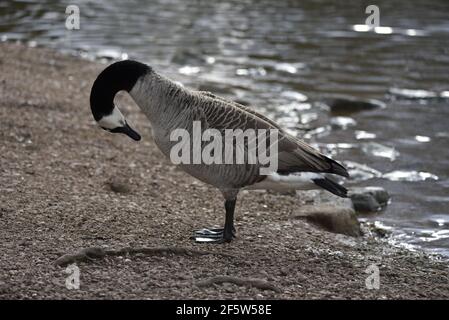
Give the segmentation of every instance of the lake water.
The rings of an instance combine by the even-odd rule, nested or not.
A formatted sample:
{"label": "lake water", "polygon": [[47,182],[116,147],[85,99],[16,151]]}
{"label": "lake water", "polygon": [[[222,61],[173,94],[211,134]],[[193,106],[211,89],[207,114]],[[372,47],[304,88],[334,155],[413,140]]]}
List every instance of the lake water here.
{"label": "lake water", "polygon": [[[391,204],[384,211],[362,218],[392,229],[393,239],[411,247],[417,246],[449,256],[449,1],[442,0],[408,1],[375,1],[380,9],[380,28],[366,32],[365,25],[367,1],[311,1],[262,0],[214,1],[185,0],[159,1],[98,1],[76,0],[81,15],[80,30],[65,30],[65,3],[46,0],[0,1],[0,36],[2,41],[21,41],[75,53],[83,57],[108,61],[127,57],[145,61],[158,70],[190,87],[210,91],[256,107],[281,123],[290,130],[351,168],[353,179],[347,182],[348,186],[380,186],[386,188],[392,196]],[[367,101],[375,99],[380,107],[360,112],[352,112],[347,110],[330,112],[327,104],[337,98]]]}

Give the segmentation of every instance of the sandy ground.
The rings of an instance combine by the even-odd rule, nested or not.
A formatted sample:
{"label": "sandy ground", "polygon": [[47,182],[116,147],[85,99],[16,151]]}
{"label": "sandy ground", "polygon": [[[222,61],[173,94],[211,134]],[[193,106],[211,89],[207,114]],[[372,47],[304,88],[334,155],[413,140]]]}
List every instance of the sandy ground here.
{"label": "sandy ground", "polygon": [[[95,126],[89,108],[88,99],[92,82],[104,65],[62,55],[46,49],[30,48],[13,44],[0,44],[0,299],[82,298],[185,299],[241,298],[256,299],[350,298],[354,299],[415,298],[449,298],[448,264],[423,255],[392,247],[384,241],[368,234],[358,239],[323,231],[301,220],[291,218],[302,203],[299,197],[256,192],[244,194],[238,203],[236,224],[238,238],[229,245],[194,244],[189,238],[193,230],[206,226],[220,225],[225,217],[219,192],[178,170],[165,159],[153,143],[148,123],[143,115],[128,98],[121,97],[124,112],[144,137],[139,144],[124,136],[112,135]],[[79,262],[81,286],[79,290],[68,290],[65,285],[66,278],[65,267],[55,265],[54,261],[63,255],[91,247],[100,247],[112,254]],[[366,289],[367,266],[376,264],[380,271],[380,290]],[[240,283],[207,284],[217,276],[237,277]],[[148,249],[131,253],[112,251],[127,247],[128,251],[144,247]],[[259,279],[258,283],[244,282],[249,279]]]}

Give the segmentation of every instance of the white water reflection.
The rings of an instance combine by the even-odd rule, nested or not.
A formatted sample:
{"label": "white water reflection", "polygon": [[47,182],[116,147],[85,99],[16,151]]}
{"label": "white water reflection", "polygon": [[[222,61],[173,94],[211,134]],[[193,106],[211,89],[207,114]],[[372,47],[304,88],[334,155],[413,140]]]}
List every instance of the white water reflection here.
{"label": "white water reflection", "polygon": [[352,127],[356,125],[357,124],[355,120],[353,118],[349,117],[340,116],[338,117],[333,117],[330,121],[333,127],[342,129],[344,130],[348,128],[348,127]]}
{"label": "white water reflection", "polygon": [[438,94],[434,92],[426,90],[418,89],[408,89],[394,88],[390,88],[389,91],[390,93],[399,97],[414,99],[423,99],[434,98],[438,97]]}
{"label": "white water reflection", "polygon": [[374,27],[374,32],[378,34],[392,34],[393,32],[393,28],[385,26]]}
{"label": "white water reflection", "polygon": [[97,51],[96,54],[96,58],[100,59],[117,60],[124,60],[128,59],[128,54],[117,49],[108,48],[106,49],[102,49]]}
{"label": "white water reflection", "polygon": [[297,73],[299,68],[304,68],[304,64],[302,63],[295,64],[285,63],[278,63],[274,65],[275,70],[276,70],[288,73],[293,74]]}
{"label": "white water reflection", "polygon": [[382,173],[379,171],[366,165],[351,161],[344,161],[344,164],[348,170],[349,173],[352,180],[361,181],[370,179],[374,178],[378,178],[382,176]]}
{"label": "white water reflection", "polygon": [[386,26],[382,26],[374,27],[364,24],[357,24],[352,26],[353,30],[357,32],[369,32],[371,31],[378,34],[392,34],[393,32],[393,28]]}
{"label": "white water reflection", "polygon": [[386,158],[390,160],[390,161],[394,161],[401,154],[397,151],[396,151],[394,147],[390,147],[374,142],[370,142],[368,143],[364,143],[361,148],[365,153],[378,157]]}
{"label": "white water reflection", "polygon": [[285,91],[281,93],[281,95],[282,97],[297,101],[302,102],[306,101],[308,99],[307,96],[299,92],[291,91]]}
{"label": "white water reflection", "polygon": [[373,29],[372,27],[365,24],[357,24],[352,26],[353,30],[357,32],[367,32]]}
{"label": "white water reflection", "polygon": [[427,172],[422,172],[411,170],[413,171],[400,170],[396,170],[382,175],[383,178],[393,181],[407,181],[412,182],[430,180],[438,180],[438,176],[435,175]]}
{"label": "white water reflection", "polygon": [[361,130],[357,130],[354,132],[357,140],[370,139],[375,139],[377,134],[369,132]]}
{"label": "white water reflection", "polygon": [[201,69],[199,68],[201,67],[191,66],[185,66],[178,69],[178,72],[185,75],[190,75],[199,73]]}
{"label": "white water reflection", "polygon": [[415,135],[415,140],[419,142],[426,143],[431,141],[430,137],[417,135],[416,137]]}

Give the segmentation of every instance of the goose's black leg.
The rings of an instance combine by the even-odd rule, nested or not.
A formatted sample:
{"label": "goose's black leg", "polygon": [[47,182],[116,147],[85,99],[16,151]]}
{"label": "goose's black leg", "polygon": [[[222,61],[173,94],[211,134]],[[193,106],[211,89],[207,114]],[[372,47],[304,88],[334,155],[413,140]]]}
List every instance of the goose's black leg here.
{"label": "goose's black leg", "polygon": [[224,230],[223,236],[223,240],[226,242],[230,242],[235,235],[234,220],[234,213],[236,201],[236,199],[232,199],[234,200],[226,200],[225,203],[225,208],[226,212]]}
{"label": "goose's black leg", "polygon": [[235,198],[231,200],[225,200],[225,208],[226,212],[224,228],[208,228],[199,230],[194,233],[193,239],[197,242],[221,243],[226,242],[231,242],[235,236],[234,219],[234,213],[236,200]]}

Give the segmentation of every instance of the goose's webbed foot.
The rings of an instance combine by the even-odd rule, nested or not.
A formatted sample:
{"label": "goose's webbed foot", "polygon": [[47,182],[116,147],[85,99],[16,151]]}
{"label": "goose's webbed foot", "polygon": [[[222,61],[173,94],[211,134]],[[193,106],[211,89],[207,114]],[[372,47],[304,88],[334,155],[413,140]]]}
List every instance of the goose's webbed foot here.
{"label": "goose's webbed foot", "polygon": [[234,237],[236,233],[235,228],[231,227],[233,228],[227,232],[224,228],[204,228],[200,230],[194,232],[194,235],[190,238],[199,243],[224,243],[231,242]]}
{"label": "goose's webbed foot", "polygon": [[236,200],[236,194],[230,194],[233,195],[232,199],[228,199],[225,195],[225,208],[226,212],[224,228],[213,228],[207,229],[207,228],[196,231],[192,237],[196,242],[203,243],[227,243],[231,242],[234,237],[236,232],[234,226],[234,212]]}

